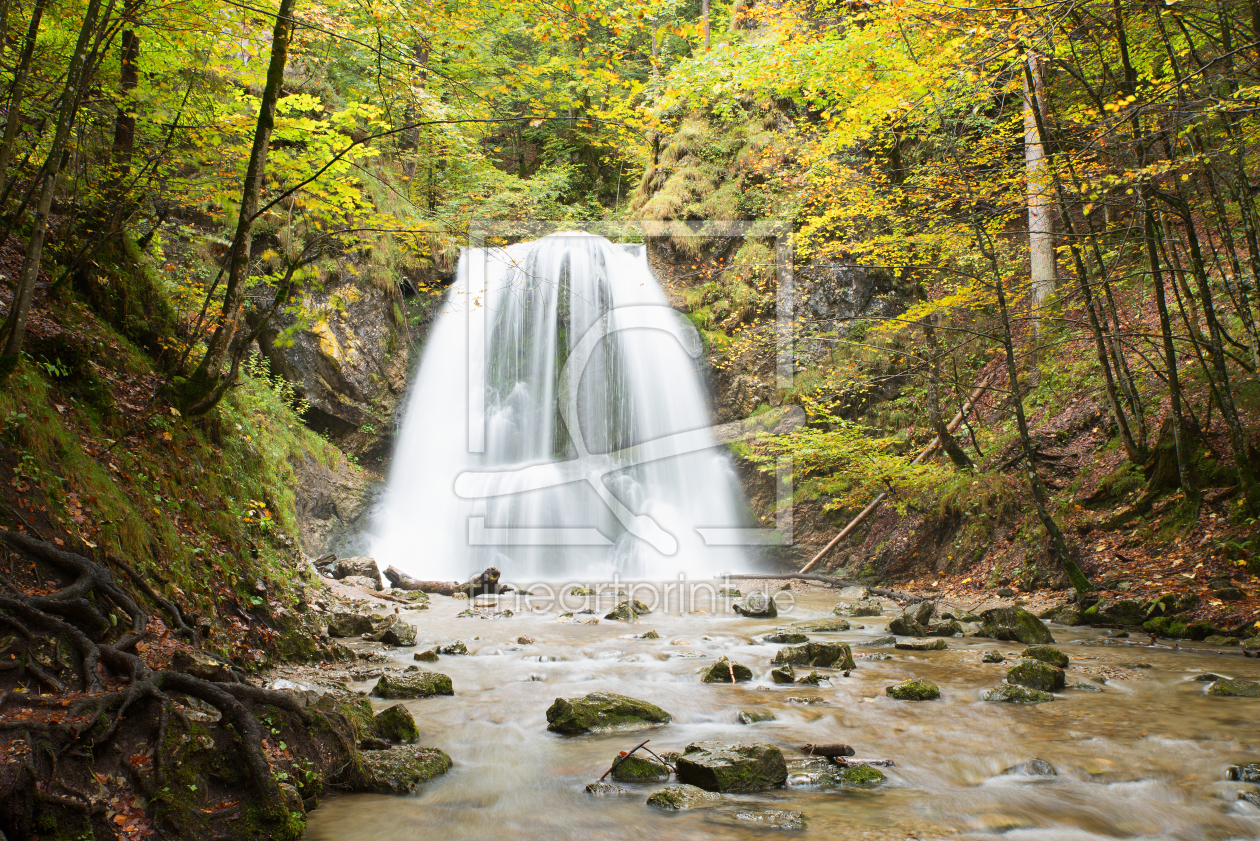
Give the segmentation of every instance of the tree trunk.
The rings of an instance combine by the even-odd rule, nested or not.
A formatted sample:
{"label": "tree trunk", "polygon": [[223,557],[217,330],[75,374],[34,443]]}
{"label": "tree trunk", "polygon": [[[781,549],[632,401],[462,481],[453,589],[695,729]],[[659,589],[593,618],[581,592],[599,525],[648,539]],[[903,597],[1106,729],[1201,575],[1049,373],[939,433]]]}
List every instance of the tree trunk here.
{"label": "tree trunk", "polygon": [[1056,275],[1052,206],[1046,163],[1046,147],[1038,127],[1045,114],[1043,59],[1030,49],[1027,57],[1024,78],[1024,114],[1025,136],[1024,146],[1026,167],[1031,289],[1031,305],[1034,328],[1039,336],[1041,327],[1040,311],[1055,293]]}
{"label": "tree trunk", "polygon": [[710,0],[702,0],[701,7],[703,38],[704,47],[707,52],[710,48]]}
{"label": "tree trunk", "polygon": [[135,139],[136,118],[131,101],[132,93],[138,85],[139,78],[138,67],[140,40],[136,32],[136,22],[134,18],[140,5],[140,0],[125,0],[123,15],[128,24],[121,37],[119,89],[120,101],[117,109],[111,153],[112,170],[106,196],[107,205],[113,205],[110,233],[118,232],[127,213],[124,207],[125,181],[130,172]]}
{"label": "tree trunk", "polygon": [[35,0],[22,52],[19,58],[10,92],[7,117],[3,138],[0,142],[0,178],[7,178],[18,128],[21,122],[22,110],[26,82],[28,77],[43,14],[47,0]]}
{"label": "tree trunk", "polygon": [[933,316],[929,316],[923,320],[923,328],[930,355],[928,370],[928,412],[930,422],[943,448],[955,466],[963,470],[974,471],[974,464],[947,428],[941,414],[939,394],[940,372],[940,349],[933,322]]}
{"label": "tree trunk", "polygon": [[228,273],[219,322],[208,343],[206,353],[189,382],[188,403],[194,403],[214,391],[217,386],[222,366],[240,318],[245,282],[248,278],[255,216],[258,210],[274,122],[275,108],[281,93],[289,47],[295,26],[293,15],[297,0],[282,0],[275,20],[271,53],[264,90],[260,101],[255,133],[243,186],[236,229],[228,257]]}

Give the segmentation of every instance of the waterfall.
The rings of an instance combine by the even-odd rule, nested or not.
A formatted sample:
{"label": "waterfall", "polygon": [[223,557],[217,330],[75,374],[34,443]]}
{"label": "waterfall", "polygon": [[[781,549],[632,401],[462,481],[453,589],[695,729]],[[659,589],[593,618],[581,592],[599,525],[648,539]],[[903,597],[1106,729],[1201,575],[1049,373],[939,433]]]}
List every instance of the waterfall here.
{"label": "waterfall", "polygon": [[707,545],[705,535],[750,525],[736,476],[726,454],[714,445],[700,370],[701,341],[695,328],[669,306],[647,263],[643,245],[616,245],[599,236],[566,232],[504,248],[467,248],[426,344],[419,369],[409,389],[385,492],[373,515],[369,549],[382,568],[389,563],[423,580],[461,580],[490,565],[512,580],[608,580],[615,576],[644,580],[707,577],[748,567],[742,547]]}

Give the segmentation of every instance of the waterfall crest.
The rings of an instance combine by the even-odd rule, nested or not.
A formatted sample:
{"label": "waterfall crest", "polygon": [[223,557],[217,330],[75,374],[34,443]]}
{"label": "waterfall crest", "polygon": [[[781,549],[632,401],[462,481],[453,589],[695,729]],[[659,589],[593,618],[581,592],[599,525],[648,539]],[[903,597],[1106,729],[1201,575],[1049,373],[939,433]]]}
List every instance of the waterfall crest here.
{"label": "waterfall crest", "polygon": [[749,565],[740,546],[707,546],[699,530],[730,529],[750,525],[737,480],[726,453],[714,447],[699,367],[700,338],[693,326],[671,308],[648,266],[644,246],[621,246],[587,233],[565,233],[499,249],[466,249],[408,393],[386,490],[373,516],[370,553],[383,566],[390,563],[422,579],[461,579],[492,564],[513,579],[553,580],[662,579],[742,571]]}

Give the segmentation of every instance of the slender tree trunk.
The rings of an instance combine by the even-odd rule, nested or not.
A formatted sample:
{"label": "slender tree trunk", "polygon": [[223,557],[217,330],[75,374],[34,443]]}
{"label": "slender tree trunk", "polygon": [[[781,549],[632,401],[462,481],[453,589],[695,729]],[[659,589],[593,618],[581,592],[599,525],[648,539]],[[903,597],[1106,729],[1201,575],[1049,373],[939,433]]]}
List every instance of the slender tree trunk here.
{"label": "slender tree trunk", "polygon": [[[16,357],[21,350],[27,321],[42,257],[42,250],[47,231],[49,215],[57,180],[76,119],[83,92],[91,78],[90,46],[97,31],[101,8],[101,0],[89,0],[77,41],[68,66],[55,133],[45,163],[41,169],[41,180],[35,214],[11,308],[1,333],[5,336],[3,357]],[[108,21],[113,8],[111,0],[103,18]]]}
{"label": "slender tree trunk", "polygon": [[215,390],[226,355],[240,318],[245,281],[248,277],[255,215],[258,209],[274,123],[275,108],[281,93],[289,46],[295,26],[293,16],[296,0],[281,0],[275,20],[271,53],[264,90],[260,101],[255,133],[243,187],[236,230],[228,257],[228,273],[219,322],[209,340],[206,353],[190,380],[189,402],[194,404]]}
{"label": "slender tree trunk", "polygon": [[942,417],[940,406],[940,363],[941,351],[939,342],[935,332],[934,316],[928,316],[923,320],[922,325],[930,356],[928,370],[928,408],[929,420],[947,455],[959,469],[974,471],[974,464],[949,431]]}
{"label": "slender tree trunk", "polygon": [[131,99],[132,94],[139,82],[138,63],[140,47],[140,39],[136,32],[135,16],[140,6],[140,0],[125,0],[123,14],[128,25],[121,37],[119,91],[120,99],[115,119],[115,126],[111,152],[112,171],[110,175],[110,184],[106,192],[107,205],[113,206],[110,230],[113,234],[121,229],[122,223],[127,214],[124,204],[124,183],[130,172],[135,140],[136,118]]}
{"label": "slender tree trunk", "polygon": [[702,0],[701,7],[703,38],[704,47],[707,52],[710,48],[710,0]]}
{"label": "slender tree trunk", "polygon": [[1031,305],[1034,329],[1039,336],[1041,331],[1041,310],[1055,293],[1056,273],[1052,205],[1046,157],[1047,148],[1037,126],[1045,114],[1043,59],[1030,49],[1027,56],[1024,78],[1024,116],[1025,134],[1024,145],[1026,170],[1031,288]]}

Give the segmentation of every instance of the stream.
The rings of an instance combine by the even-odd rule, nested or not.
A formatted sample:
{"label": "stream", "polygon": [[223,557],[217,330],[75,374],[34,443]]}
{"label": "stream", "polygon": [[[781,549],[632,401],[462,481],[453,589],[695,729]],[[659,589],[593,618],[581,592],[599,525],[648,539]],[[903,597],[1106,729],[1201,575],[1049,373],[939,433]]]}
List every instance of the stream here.
{"label": "stream", "polygon": [[[1051,626],[1057,645],[1071,658],[1067,680],[1100,683],[1102,691],[1066,690],[1048,704],[983,703],[980,692],[1001,682],[1009,664],[980,662],[987,649],[1015,658],[1024,645],[973,638],[951,638],[945,651],[914,652],[862,645],[884,634],[895,609],[888,602],[883,616],[852,619],[854,630],[810,637],[851,643],[859,666],[846,678],[831,670],[832,686],[773,685],[768,675],[778,644],[757,644],[755,637],[792,622],[831,616],[837,594],[820,589],[792,593],[796,605],[775,620],[741,618],[705,584],[686,590],[686,612],[678,599],[633,623],[570,624],[535,599],[499,597],[516,614],[509,618],[459,617],[470,603],[435,595],[430,610],[407,614],[420,635],[418,648],[390,650],[391,665],[412,665],[412,653],[434,645],[463,639],[471,656],[446,656],[422,667],[452,676],[455,696],[405,701],[420,726],[420,744],[443,748],[455,762],[451,771],[407,796],[334,794],[310,815],[307,837],[315,841],[405,841],[493,838],[502,833],[525,839],[655,839],[698,835],[725,840],[781,836],[858,839],[992,838],[1069,841],[1092,839],[1260,839],[1260,808],[1236,798],[1243,784],[1226,782],[1226,766],[1260,760],[1260,699],[1207,697],[1200,673],[1260,679],[1260,663],[1225,649],[1178,650],[1141,644],[1146,639],[1112,640],[1096,629]],[[801,744],[843,742],[855,746],[858,757],[894,759],[885,782],[871,789],[810,787],[799,772],[780,790],[728,796],[717,806],[674,813],[646,807],[645,797],[667,784],[624,784],[627,795],[598,797],[585,792],[619,754],[647,738],[657,754],[703,739],[774,744],[784,751],[791,772]],[[674,723],[653,730],[573,737],[548,733],[545,710],[558,697],[579,697],[600,690],[648,700],[672,713]],[[800,810],[806,829],[788,833],[735,820],[737,807]],[[724,655],[753,669],[753,681],[739,685],[701,684],[699,670]],[[922,703],[886,698],[886,686],[915,676],[939,683],[942,699]],[[1038,757],[1052,764],[1058,776],[1027,776],[1003,770]],[[568,598],[569,606],[592,607],[599,618],[619,600],[609,592],[599,597]],[[744,725],[736,719],[741,708],[771,711],[777,720]],[[631,638],[652,629],[660,639]],[[372,699],[378,710],[395,703]],[[350,688],[370,690],[371,680]]]}

